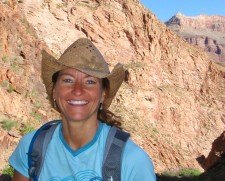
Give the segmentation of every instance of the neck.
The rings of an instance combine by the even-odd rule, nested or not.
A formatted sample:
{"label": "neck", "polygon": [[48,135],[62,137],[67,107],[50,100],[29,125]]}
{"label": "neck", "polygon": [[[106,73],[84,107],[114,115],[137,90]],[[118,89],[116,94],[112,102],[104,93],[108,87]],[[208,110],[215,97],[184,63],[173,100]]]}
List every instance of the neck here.
{"label": "neck", "polygon": [[98,122],[97,118],[94,122],[93,120],[88,122],[89,121],[83,121],[77,122],[67,121],[64,119],[62,119],[62,131],[64,138],[70,147],[74,150],[76,150],[80,148],[92,140],[95,135],[98,128]]}

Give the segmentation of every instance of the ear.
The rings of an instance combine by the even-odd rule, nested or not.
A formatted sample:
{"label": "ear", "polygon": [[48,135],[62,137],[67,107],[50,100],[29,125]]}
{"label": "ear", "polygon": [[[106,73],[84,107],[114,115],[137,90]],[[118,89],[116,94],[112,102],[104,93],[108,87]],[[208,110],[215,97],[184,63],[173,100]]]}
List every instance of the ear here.
{"label": "ear", "polygon": [[55,87],[53,87],[52,92],[52,97],[54,101],[56,98],[56,92]]}
{"label": "ear", "polygon": [[100,101],[100,103],[103,103],[105,99],[106,93],[104,89],[102,92],[102,93]]}

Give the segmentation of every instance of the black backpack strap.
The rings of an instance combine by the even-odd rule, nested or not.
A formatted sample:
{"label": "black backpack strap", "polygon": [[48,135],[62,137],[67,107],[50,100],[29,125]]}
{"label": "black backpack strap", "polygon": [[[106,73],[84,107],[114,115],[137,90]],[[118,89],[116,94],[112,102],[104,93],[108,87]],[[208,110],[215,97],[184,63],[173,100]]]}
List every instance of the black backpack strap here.
{"label": "black backpack strap", "polygon": [[122,155],[123,149],[130,135],[130,134],[119,129],[114,126],[110,129],[106,142],[106,145],[103,160],[102,175],[103,181],[120,181],[121,179],[121,169]]}
{"label": "black backpack strap", "polygon": [[53,133],[57,126],[60,121],[59,120],[56,120],[49,122],[40,127],[36,132],[33,137],[30,144],[28,154],[28,165],[29,169],[28,171],[30,178],[30,180],[35,181],[37,181],[40,174],[41,170],[44,160],[47,148],[48,145],[51,140]]}

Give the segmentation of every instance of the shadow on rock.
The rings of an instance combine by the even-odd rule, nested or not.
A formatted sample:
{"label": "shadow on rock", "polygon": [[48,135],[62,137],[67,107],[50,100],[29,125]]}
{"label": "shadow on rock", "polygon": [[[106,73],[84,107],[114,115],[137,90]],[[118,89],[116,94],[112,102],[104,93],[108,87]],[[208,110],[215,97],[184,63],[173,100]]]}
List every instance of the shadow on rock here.
{"label": "shadow on rock", "polygon": [[12,180],[10,175],[4,174],[1,175],[0,173],[0,181],[11,181]]}
{"label": "shadow on rock", "polygon": [[206,171],[199,176],[199,181],[224,181],[225,179],[225,130],[220,136],[213,141],[211,150],[208,156],[206,157],[203,155],[197,158],[197,160],[202,167],[202,168]]}
{"label": "shadow on rock", "polygon": [[224,156],[215,164],[213,164],[215,165],[203,173],[200,177],[199,181],[224,181],[225,179],[225,160]]}
{"label": "shadow on rock", "polygon": [[199,181],[199,177],[197,176],[186,177],[176,176],[167,176],[157,175],[157,181]]}

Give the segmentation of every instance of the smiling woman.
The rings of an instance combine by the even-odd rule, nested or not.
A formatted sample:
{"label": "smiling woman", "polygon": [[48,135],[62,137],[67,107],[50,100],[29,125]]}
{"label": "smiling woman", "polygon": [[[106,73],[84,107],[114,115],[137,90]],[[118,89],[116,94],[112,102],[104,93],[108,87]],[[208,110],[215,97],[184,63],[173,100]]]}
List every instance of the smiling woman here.
{"label": "smiling woman", "polygon": [[98,78],[90,76],[78,70],[70,68],[71,69],[65,69],[60,72],[56,82],[53,89],[53,98],[62,116],[62,120],[66,120],[66,124],[72,124],[69,122],[79,122],[83,125],[86,121],[88,122],[96,124],[97,113],[100,105],[104,100],[104,94],[102,86],[102,80]]}
{"label": "smiling woman", "polygon": [[[130,139],[120,135],[129,135],[118,129],[112,134],[111,130],[115,126],[120,128],[121,124],[120,120],[112,113],[108,109],[124,79],[125,71],[121,64],[117,64],[114,68],[112,72],[110,72],[107,64],[100,52],[90,40],[86,38],[81,38],[68,47],[58,60],[43,50],[42,71],[42,76],[51,104],[61,115],[61,119],[49,127],[52,122],[48,123],[39,129],[24,136],[10,158],[9,162],[15,170],[13,181],[44,180],[72,180],[80,181],[84,180],[123,181],[155,181],[155,176],[152,161],[146,153]],[[119,172],[112,173],[112,169],[114,165],[118,165]],[[107,144],[108,140],[112,140],[114,146],[108,148]],[[104,157],[104,152],[116,154],[114,157],[108,156]],[[124,150],[119,152],[117,150],[125,144]],[[41,155],[36,151],[44,150],[45,152]],[[118,164],[118,158],[121,158],[122,165]],[[35,161],[30,161],[30,158],[36,158]],[[110,138],[114,133],[115,139]],[[39,148],[33,146],[37,143]],[[48,144],[45,138],[48,137]],[[43,162],[37,160],[41,160],[44,158]],[[113,152],[109,152],[112,148]],[[105,162],[108,158],[109,162]],[[108,166],[106,170],[105,164]],[[44,134],[46,136],[40,137]],[[35,147],[34,151],[31,150]],[[34,141],[39,140],[39,142]]]}

